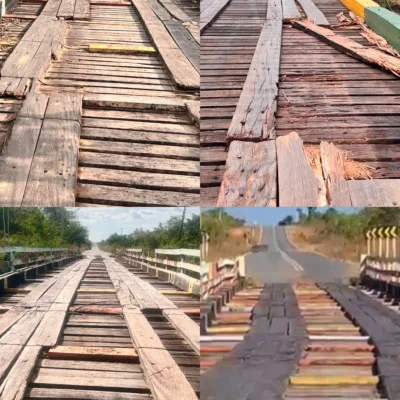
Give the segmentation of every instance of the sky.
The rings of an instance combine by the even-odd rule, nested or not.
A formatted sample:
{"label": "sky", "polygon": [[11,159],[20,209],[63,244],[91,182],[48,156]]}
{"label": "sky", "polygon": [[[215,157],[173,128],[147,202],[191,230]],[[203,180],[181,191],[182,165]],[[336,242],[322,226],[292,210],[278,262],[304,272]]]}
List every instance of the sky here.
{"label": "sky", "polygon": [[[132,208],[122,207],[83,207],[71,209],[75,211],[77,219],[89,230],[89,239],[93,242],[97,242],[107,239],[111,234],[116,233],[121,234],[121,229],[123,234],[131,234],[136,228],[151,229],[156,227],[161,223],[168,221],[171,216],[181,216],[183,212],[183,207],[136,207]],[[197,207],[187,207],[185,216],[190,217],[195,214],[198,215],[201,209]]]}
{"label": "sky", "polygon": [[[270,208],[236,207],[228,207],[224,209],[230,214],[241,219],[245,219],[248,224],[259,224],[264,226],[269,225],[275,225],[287,216],[291,215],[297,220],[298,213],[296,212],[297,208],[283,207]],[[357,210],[356,208],[336,208],[339,210],[347,212],[353,212]],[[317,209],[321,211],[328,209],[325,207],[321,207]],[[301,208],[307,213],[307,208],[303,207],[298,207]]]}

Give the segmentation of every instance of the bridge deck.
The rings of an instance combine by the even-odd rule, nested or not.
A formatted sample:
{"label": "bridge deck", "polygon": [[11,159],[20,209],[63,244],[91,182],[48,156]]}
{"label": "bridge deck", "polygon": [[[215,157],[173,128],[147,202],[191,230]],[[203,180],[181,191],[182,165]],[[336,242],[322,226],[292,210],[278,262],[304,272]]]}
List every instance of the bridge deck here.
{"label": "bridge deck", "polygon": [[[35,285],[13,308],[0,316],[0,344],[1,348],[0,391],[2,399],[20,398],[79,399],[83,396],[88,399],[169,399],[180,397],[194,399],[199,398],[199,356],[192,348],[194,342],[199,342],[199,326],[160,292],[156,293],[147,288],[146,280],[140,279],[119,263],[109,258],[98,258],[88,257],[67,266],[56,275],[52,272],[43,277],[44,281]],[[190,307],[196,303],[196,299],[190,297]],[[186,305],[182,298],[181,305]]]}

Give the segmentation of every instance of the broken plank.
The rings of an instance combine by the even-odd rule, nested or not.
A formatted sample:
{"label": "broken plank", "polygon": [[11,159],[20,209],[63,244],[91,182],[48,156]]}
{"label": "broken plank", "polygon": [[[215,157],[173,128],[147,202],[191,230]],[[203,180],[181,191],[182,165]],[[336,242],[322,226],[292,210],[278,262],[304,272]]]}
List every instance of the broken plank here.
{"label": "broken plank", "polygon": [[324,178],[326,182],[327,190],[328,202],[337,206],[349,206],[351,203],[347,183],[345,179],[345,173],[342,154],[338,148],[334,144],[323,141],[320,146],[321,156],[321,161]]}
{"label": "broken plank", "polygon": [[268,5],[267,21],[263,26],[246,80],[233,116],[227,135],[227,140],[247,139],[254,140],[271,139],[275,138],[275,116],[277,105],[282,28],[282,11],[280,3],[276,0],[271,0]]}
{"label": "broken plank", "polygon": [[276,206],[277,184],[276,185],[277,170],[275,141],[265,141],[258,143],[237,141],[233,141],[230,145],[226,166],[226,170],[222,181],[217,203],[220,206]]}
{"label": "broken plank", "polygon": [[331,25],[330,24],[323,13],[320,10],[314,3],[312,0],[297,0],[301,6],[305,14],[307,15],[307,19],[312,21],[315,25],[328,27]]}
{"label": "broken plank", "polygon": [[309,162],[304,151],[303,143],[296,131],[289,134],[277,138],[276,143],[277,147],[278,175],[279,199],[279,206],[321,206],[326,205],[326,198],[319,195],[324,191]]}
{"label": "broken plank", "polygon": [[80,125],[77,121],[67,120],[45,119],[43,125],[38,143],[37,149],[33,158],[30,172],[22,204],[29,207],[40,206],[74,206],[75,202],[75,192],[80,130]]}
{"label": "broken plank", "polygon": [[42,120],[35,118],[17,118],[13,126],[11,137],[8,142],[8,146],[3,156],[0,160],[0,203],[2,206],[19,207],[21,206],[34,154],[42,125]]}
{"label": "broken plank", "polygon": [[400,59],[396,57],[387,54],[374,48],[364,46],[355,41],[344,36],[335,34],[334,32],[328,29],[320,27],[310,22],[294,21],[293,26],[313,36],[330,45],[340,51],[358,60],[360,60],[368,64],[377,65],[384,69],[389,71],[399,78],[400,76]]}

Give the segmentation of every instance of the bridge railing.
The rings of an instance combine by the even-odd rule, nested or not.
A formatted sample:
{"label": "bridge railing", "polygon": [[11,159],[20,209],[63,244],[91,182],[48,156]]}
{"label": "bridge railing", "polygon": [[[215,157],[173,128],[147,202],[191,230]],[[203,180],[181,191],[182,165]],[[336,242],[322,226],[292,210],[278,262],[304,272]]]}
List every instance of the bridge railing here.
{"label": "bridge railing", "polygon": [[[121,249],[117,251],[117,258],[120,258],[129,264],[139,267],[146,272],[163,280],[168,281],[181,288],[195,294],[199,294],[200,280],[200,274],[201,266],[193,263],[187,260],[198,260],[200,263],[200,250],[194,249],[157,249],[154,251],[155,257],[150,257],[145,255],[143,249]],[[179,257],[179,260],[173,259],[174,258]]]}

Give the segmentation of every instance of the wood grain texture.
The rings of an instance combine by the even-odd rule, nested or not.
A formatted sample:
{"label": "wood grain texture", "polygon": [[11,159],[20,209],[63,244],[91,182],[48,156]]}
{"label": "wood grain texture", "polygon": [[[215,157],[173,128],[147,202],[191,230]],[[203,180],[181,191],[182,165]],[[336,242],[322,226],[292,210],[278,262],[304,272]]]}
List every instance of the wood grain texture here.
{"label": "wood grain texture", "polygon": [[392,207],[400,205],[400,179],[376,179],[374,180],[355,180],[347,181],[348,188],[350,195],[351,205],[355,207],[362,207],[381,206]]}
{"label": "wood grain texture", "polygon": [[172,79],[176,86],[187,90],[200,89],[200,75],[189,61],[170,35],[164,25],[157,17],[149,5],[144,0],[132,0],[133,5],[139,14],[145,26],[148,33],[151,38],[171,76]]}
{"label": "wood grain texture", "polygon": [[321,160],[324,178],[327,186],[327,194],[329,203],[338,206],[349,206],[351,203],[347,183],[345,179],[345,173],[342,154],[334,144],[323,141],[320,146],[321,156]]}
{"label": "wood grain texture", "polygon": [[356,59],[372,65],[377,65],[399,77],[400,77],[400,59],[394,57],[374,48],[364,46],[351,39],[344,36],[335,34],[334,32],[328,29],[320,27],[310,22],[306,22],[294,21],[293,26],[313,36],[330,45],[340,51]]}
{"label": "wood grain texture", "polygon": [[275,141],[266,141],[258,143],[237,141],[233,141],[230,145],[226,165],[226,169],[221,186],[217,203],[220,206],[276,206],[277,185],[276,183],[277,173],[276,152]]}
{"label": "wood grain texture", "polygon": [[49,119],[68,120],[80,122],[82,114],[82,103],[83,95],[78,93],[55,93],[50,95],[49,101],[45,115],[45,119]]}
{"label": "wood grain texture", "polygon": [[203,33],[206,29],[212,25],[212,24],[229,4],[231,0],[214,0],[208,7],[204,7],[201,1],[200,22],[200,33]]}
{"label": "wood grain texture", "polygon": [[80,130],[80,125],[77,121],[67,120],[44,119],[43,125],[29,176],[22,205],[31,207],[38,206],[74,206],[75,202],[75,192]]}
{"label": "wood grain texture", "polygon": [[2,206],[17,207],[21,206],[34,154],[42,125],[42,120],[35,118],[17,118],[13,126],[11,137],[9,140],[7,148],[0,160],[0,203]]}
{"label": "wood grain texture", "polygon": [[303,9],[306,15],[307,15],[307,19],[313,21],[314,24],[320,26],[325,26],[329,28],[330,24],[325,16],[314,3],[312,0],[297,0]]}
{"label": "wood grain texture", "polygon": [[271,0],[268,4],[267,20],[262,29],[246,80],[233,116],[227,135],[227,140],[242,139],[249,139],[254,140],[271,139],[275,138],[275,115],[277,107],[277,103],[281,46],[282,24],[282,6],[280,0]]}
{"label": "wood grain texture", "polygon": [[301,14],[298,8],[297,7],[295,0],[282,0],[282,7],[283,21],[286,22],[297,19],[301,19]]}
{"label": "wood grain texture", "polygon": [[323,190],[321,183],[315,175],[313,170],[305,154],[302,141],[296,132],[292,132],[285,136],[278,137],[276,141],[277,146],[278,174],[279,200],[280,207],[287,206],[317,206],[326,204],[326,198],[321,198],[320,194]]}
{"label": "wood grain texture", "polygon": [[41,346],[26,346],[23,350],[2,384],[0,388],[0,395],[2,400],[23,400],[27,386],[37,360],[41,352]]}
{"label": "wood grain texture", "polygon": [[74,20],[90,20],[90,1],[88,0],[76,0],[75,5],[75,7],[73,17]]}

